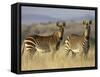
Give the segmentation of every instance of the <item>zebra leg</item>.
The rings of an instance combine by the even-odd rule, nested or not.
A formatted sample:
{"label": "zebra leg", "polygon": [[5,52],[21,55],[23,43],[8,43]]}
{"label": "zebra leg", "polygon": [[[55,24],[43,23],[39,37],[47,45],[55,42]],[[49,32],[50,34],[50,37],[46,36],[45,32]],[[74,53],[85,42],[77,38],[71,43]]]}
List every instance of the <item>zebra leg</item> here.
{"label": "zebra leg", "polygon": [[83,56],[86,61],[88,57],[88,53],[83,53]]}
{"label": "zebra leg", "polygon": [[71,52],[72,52],[72,57],[73,59],[76,55],[77,54],[72,51]]}
{"label": "zebra leg", "polygon": [[54,60],[54,58],[55,54],[54,56],[55,52],[53,46],[49,45],[51,44],[49,42],[48,49],[50,49],[52,60]]}
{"label": "zebra leg", "polygon": [[30,50],[29,50],[25,48],[24,53],[22,57],[23,66],[27,69],[29,69],[30,63]]}
{"label": "zebra leg", "polygon": [[68,56],[70,52],[70,50],[67,50],[66,56]]}
{"label": "zebra leg", "polygon": [[33,49],[30,49],[29,53],[30,57],[31,61],[36,52],[37,51],[36,48],[31,48]]}
{"label": "zebra leg", "polygon": [[85,60],[87,59],[89,50],[90,47],[89,42],[87,39],[83,44],[83,56]]}
{"label": "zebra leg", "polygon": [[56,46],[56,51],[59,50],[60,46],[60,41],[59,41]]}
{"label": "zebra leg", "polygon": [[75,53],[70,49],[65,49],[65,51],[67,51],[66,57],[67,56],[69,56],[70,51],[73,55]]}
{"label": "zebra leg", "polygon": [[52,53],[52,60],[56,59],[55,58],[55,56],[58,50],[57,50],[54,48],[50,49],[50,50]]}
{"label": "zebra leg", "polygon": [[87,60],[88,56],[88,49],[86,48],[85,50],[84,48],[83,55],[84,60]]}
{"label": "zebra leg", "polygon": [[85,59],[89,58],[88,57],[89,49],[91,47],[88,46],[85,53]]}
{"label": "zebra leg", "polygon": [[[56,44],[56,47],[52,48],[54,49],[51,49],[52,53],[52,58],[54,59],[56,52],[59,50],[60,46],[60,41]],[[53,47],[49,47],[51,48]]]}
{"label": "zebra leg", "polygon": [[34,55],[36,51],[34,50],[33,52],[33,49],[29,49],[25,52],[24,59],[25,63],[24,63],[27,69],[30,69],[32,65],[33,55]]}
{"label": "zebra leg", "polygon": [[52,59],[54,60],[56,52],[57,52],[57,50],[53,50],[55,51],[52,51]]}

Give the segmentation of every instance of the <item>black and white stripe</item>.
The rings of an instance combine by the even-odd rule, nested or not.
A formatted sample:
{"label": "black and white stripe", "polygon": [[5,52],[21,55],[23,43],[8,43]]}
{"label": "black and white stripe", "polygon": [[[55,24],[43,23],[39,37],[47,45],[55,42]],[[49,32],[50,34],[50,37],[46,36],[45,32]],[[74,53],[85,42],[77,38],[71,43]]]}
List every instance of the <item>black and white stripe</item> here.
{"label": "black and white stripe", "polygon": [[[69,53],[73,54],[71,55],[74,56],[78,53],[82,53],[82,56],[83,54],[86,59],[90,46],[89,42],[90,40],[90,27],[91,21],[88,22],[84,22],[83,26],[84,24],[85,26],[85,30],[83,34],[83,35],[72,34],[68,36],[66,40],[65,41],[65,51],[68,53],[66,54],[68,57]],[[75,42],[75,43],[74,44],[74,42]]]}
{"label": "black and white stripe", "polygon": [[64,30],[64,26],[66,25],[62,24],[64,25],[59,25],[57,22],[57,26],[59,27],[59,30],[54,32],[52,35],[46,36],[34,35],[26,37],[23,42],[22,46],[22,50],[21,51],[23,56],[24,52],[31,52],[32,55],[33,53],[33,56],[36,51],[47,52],[51,52],[49,51],[54,50],[54,52],[58,50],[60,45],[61,39],[62,41]]}

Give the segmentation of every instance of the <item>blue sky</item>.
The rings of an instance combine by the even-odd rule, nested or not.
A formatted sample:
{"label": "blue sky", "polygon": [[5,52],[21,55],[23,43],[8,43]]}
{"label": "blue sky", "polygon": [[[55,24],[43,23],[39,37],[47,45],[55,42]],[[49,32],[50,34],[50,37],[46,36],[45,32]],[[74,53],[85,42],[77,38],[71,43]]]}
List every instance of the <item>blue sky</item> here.
{"label": "blue sky", "polygon": [[22,6],[21,10],[22,9],[21,15],[22,13],[21,17],[22,15],[22,24],[29,24],[43,22],[53,21],[62,20],[67,20],[65,21],[69,20],[73,20],[88,19],[94,19],[95,17],[95,11],[91,10],[86,10],[72,9],[66,9],[52,8],[48,8],[38,7],[34,7]]}

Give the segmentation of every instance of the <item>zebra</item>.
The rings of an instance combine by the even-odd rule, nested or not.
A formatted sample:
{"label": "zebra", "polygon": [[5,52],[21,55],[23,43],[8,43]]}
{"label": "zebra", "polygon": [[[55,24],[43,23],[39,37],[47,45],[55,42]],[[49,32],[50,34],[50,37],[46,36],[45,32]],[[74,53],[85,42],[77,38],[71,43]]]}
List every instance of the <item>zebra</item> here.
{"label": "zebra", "polygon": [[21,54],[22,55],[25,53],[23,52],[28,52],[32,55],[33,55],[37,52],[35,51],[48,52],[54,51],[53,52],[52,54],[55,54],[58,49],[59,49],[61,41],[62,41],[64,32],[65,22],[56,22],[56,26],[60,29],[57,31],[55,31],[52,35],[44,36],[38,35],[34,34],[36,35],[31,35],[25,38],[22,45]]}
{"label": "zebra", "polygon": [[67,36],[67,39],[65,41],[65,52],[67,52],[66,56],[67,55],[68,56],[71,51],[72,57],[76,56],[77,53],[81,53],[79,54],[84,57],[86,60],[89,50],[90,46],[89,42],[90,44],[90,26],[92,23],[92,21],[91,20],[87,21],[84,20],[83,23],[84,29],[85,27],[83,34],[81,35],[73,34],[69,34],[71,35]]}

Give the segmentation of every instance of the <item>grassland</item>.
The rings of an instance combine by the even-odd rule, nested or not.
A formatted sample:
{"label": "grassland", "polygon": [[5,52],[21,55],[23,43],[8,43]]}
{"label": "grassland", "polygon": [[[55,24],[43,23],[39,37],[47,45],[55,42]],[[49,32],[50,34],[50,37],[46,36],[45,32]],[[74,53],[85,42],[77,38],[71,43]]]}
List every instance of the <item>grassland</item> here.
{"label": "grassland", "polygon": [[[64,49],[64,42],[66,38],[69,34],[76,33],[74,34],[82,35],[83,33],[84,28],[83,27],[82,22],[76,21],[78,22],[66,22],[65,32],[64,33],[64,37],[61,43],[60,48],[55,55],[54,59],[53,57],[52,59],[52,52],[45,53],[37,52],[36,52],[34,56],[30,59],[30,56],[28,52],[24,54],[24,57],[23,55],[21,59],[22,63],[21,64],[22,70],[34,70],[49,69],[64,68],[68,68],[83,67],[88,67],[95,66],[95,24],[94,26],[95,22],[93,22],[93,24],[91,26],[90,41],[90,47],[89,51],[88,58],[87,60],[82,59],[81,56],[77,55],[75,56],[77,57],[73,58],[70,56],[68,56],[67,58],[66,53]],[[23,25],[22,28],[22,41],[23,43],[23,39],[29,35],[35,35],[33,34],[44,35],[42,36],[46,35],[49,35],[53,33],[53,32],[57,30],[57,28],[55,22],[52,22],[48,23],[41,23],[35,24],[35,23],[31,25],[27,26],[28,25]]]}

